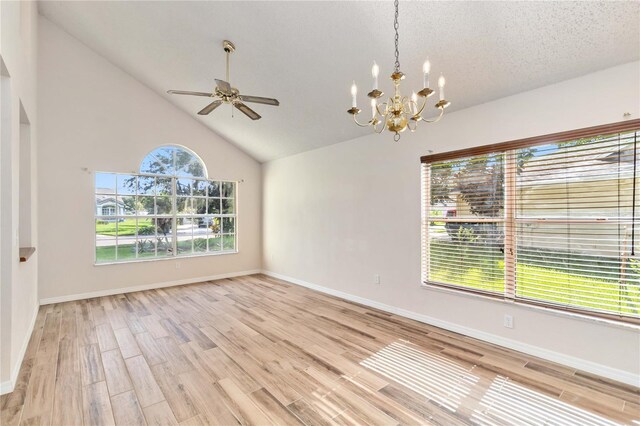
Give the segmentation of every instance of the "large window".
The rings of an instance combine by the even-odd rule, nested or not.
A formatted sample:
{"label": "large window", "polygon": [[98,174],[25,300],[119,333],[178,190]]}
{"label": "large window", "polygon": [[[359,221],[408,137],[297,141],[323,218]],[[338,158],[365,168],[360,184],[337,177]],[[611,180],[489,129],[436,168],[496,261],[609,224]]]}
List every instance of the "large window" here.
{"label": "large window", "polygon": [[168,146],[157,149],[144,158],[138,174],[106,173],[95,173],[95,263],[108,263],[194,255],[236,252],[236,182],[208,179],[204,164],[195,154],[181,147]]}
{"label": "large window", "polygon": [[457,152],[423,156],[423,280],[425,284],[445,286],[517,301],[636,321],[640,318],[640,230],[638,222],[640,211],[640,160],[638,153],[640,142],[640,119],[600,128],[587,129]]}

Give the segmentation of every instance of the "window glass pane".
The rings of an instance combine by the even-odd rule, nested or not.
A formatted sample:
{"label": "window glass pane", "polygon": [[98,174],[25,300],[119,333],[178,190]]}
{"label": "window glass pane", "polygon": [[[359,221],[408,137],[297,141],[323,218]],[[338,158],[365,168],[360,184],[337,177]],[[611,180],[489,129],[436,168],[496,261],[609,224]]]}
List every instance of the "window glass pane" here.
{"label": "window glass pane", "polygon": [[448,284],[493,292],[504,292],[504,264],[502,224],[492,223],[450,222],[429,227],[429,266],[428,277],[430,281]]}
{"label": "window glass pane", "polygon": [[137,219],[137,236],[155,236],[155,223],[153,218],[139,217]]}
{"label": "window glass pane", "polygon": [[222,230],[222,232],[226,234],[234,233],[235,231],[235,218],[231,217],[225,217],[221,219],[223,223]]}
{"label": "window glass pane", "polygon": [[172,179],[170,178],[157,178],[156,183],[156,193],[159,195],[173,195],[173,186]]}
{"label": "window glass pane", "polygon": [[138,195],[155,195],[155,177],[139,176],[138,179]]}
{"label": "window glass pane", "polygon": [[207,212],[207,202],[206,198],[195,198],[193,203],[196,213],[196,214],[200,215],[208,213]]}
{"label": "window glass pane", "polygon": [[96,194],[115,194],[116,182],[116,175],[112,173],[95,173],[95,184]]}
{"label": "window glass pane", "polygon": [[103,239],[115,238],[116,234],[116,229],[117,223],[115,218],[97,218],[96,221],[96,237],[98,240]]}
{"label": "window glass pane", "polygon": [[137,186],[137,180],[136,176],[132,175],[122,175],[118,174],[117,177],[117,191],[118,195],[135,195]]}
{"label": "window glass pane", "polygon": [[235,182],[223,182],[222,185],[222,196],[225,197],[234,197],[235,191]]}
{"label": "window glass pane", "polygon": [[176,179],[176,194],[179,196],[190,196],[192,191],[193,183],[194,183],[192,179],[186,179],[182,178],[180,179]]}
{"label": "window glass pane", "polygon": [[178,214],[184,215],[206,214],[206,198],[181,197],[177,197],[177,204]]}
{"label": "window glass pane", "polygon": [[128,261],[136,259],[136,239],[135,234],[131,236],[118,237],[117,242],[117,261]]}
{"label": "window glass pane", "polygon": [[95,222],[96,263],[112,262],[116,260],[115,254],[116,240],[116,224],[115,220],[107,220],[97,219]]}
{"label": "window glass pane", "polygon": [[191,198],[187,197],[177,197],[176,200],[176,204],[177,214],[183,215],[186,214],[192,214],[191,209]]}
{"label": "window glass pane", "polygon": [[220,182],[213,181],[209,181],[208,188],[208,195],[211,197],[220,197]]}
{"label": "window glass pane", "polygon": [[138,210],[138,206],[136,196],[119,196],[117,201],[117,205],[118,215],[122,215],[127,216],[136,215]]}
{"label": "window glass pane", "polygon": [[226,251],[235,250],[235,235],[223,235],[223,250]]}
{"label": "window glass pane", "polygon": [[235,203],[234,200],[236,199],[222,199],[222,213],[225,214],[231,214],[235,213],[234,208]]}
{"label": "window glass pane", "polygon": [[137,221],[138,226],[137,241],[136,239],[138,258],[156,257],[156,238],[155,219],[149,218],[138,218]]}
{"label": "window glass pane", "polygon": [[220,199],[210,198],[208,200],[208,206],[207,213],[210,214],[220,214],[221,210],[220,207]]}
{"label": "window glass pane", "polygon": [[432,164],[430,174],[430,208],[434,217],[457,218],[475,217],[492,218],[498,218],[504,216],[504,154],[492,154]]}
{"label": "window glass pane", "polygon": [[169,215],[173,213],[173,202],[171,196],[157,196],[155,200],[156,204],[156,215]]}
{"label": "window glass pane", "polygon": [[207,190],[208,182],[204,180],[194,180],[192,186],[192,194],[195,196],[206,196],[207,194]]}
{"label": "window glass pane", "polygon": [[137,196],[137,202],[136,207],[138,215],[151,215],[155,214],[155,206],[154,208],[155,203],[154,198],[156,197],[150,196]]}
{"label": "window glass pane", "polygon": [[117,235],[119,240],[129,239],[131,238],[135,239],[137,227],[135,218],[117,218],[119,219],[115,222],[113,224],[116,229],[114,234]]}
{"label": "window glass pane", "polygon": [[209,236],[208,241],[208,250],[211,252],[220,252],[222,249],[222,235],[213,234]]}
{"label": "window glass pane", "polygon": [[193,236],[193,231],[194,217],[185,217],[183,218],[177,218],[177,247],[178,255],[187,255],[192,254]]}
{"label": "window glass pane", "polygon": [[114,194],[99,194],[95,196],[96,204],[96,216],[115,216],[119,213],[121,213],[117,207],[116,198]]}
{"label": "window glass pane", "polygon": [[156,218],[157,238],[157,253],[158,257],[169,256],[173,255],[173,218]]}
{"label": "window glass pane", "polygon": [[141,173],[158,174],[168,174],[173,175],[175,171],[173,159],[173,147],[164,147],[155,150],[146,157],[143,161],[140,170]]}
{"label": "window glass pane", "polygon": [[176,162],[177,168],[176,175],[183,176],[204,177],[204,168],[202,162],[195,156],[191,153],[181,149],[176,149]]}
{"label": "window glass pane", "polygon": [[211,219],[210,217],[201,217],[194,219],[194,225],[193,229],[194,239],[194,253],[201,253],[207,251],[207,239],[212,235],[212,231],[210,227]]}
{"label": "window glass pane", "polygon": [[213,234],[220,234],[221,232],[221,221],[219,217],[211,217],[209,220],[208,226]]}
{"label": "window glass pane", "polygon": [[116,238],[96,238],[96,263],[105,263],[112,262],[116,261]]}

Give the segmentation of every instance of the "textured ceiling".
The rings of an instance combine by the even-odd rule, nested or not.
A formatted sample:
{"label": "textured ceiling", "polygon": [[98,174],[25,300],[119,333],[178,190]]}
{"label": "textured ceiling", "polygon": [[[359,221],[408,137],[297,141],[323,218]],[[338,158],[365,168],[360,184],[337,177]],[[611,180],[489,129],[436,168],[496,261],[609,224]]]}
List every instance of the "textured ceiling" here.
{"label": "textured ceiling", "polygon": [[[393,65],[393,2],[274,2],[153,2],[133,1],[93,2],[41,1],[39,7],[41,13],[81,41],[257,159],[267,161],[358,137],[371,131],[354,126],[346,112],[350,105],[349,87],[354,78],[359,84],[361,109],[368,111],[365,93],[371,89],[370,68],[374,58],[381,67],[381,76],[389,76]],[[443,72],[447,79],[447,98],[454,102],[450,110],[460,109],[638,59],[640,55],[640,2],[400,2],[400,60],[407,79],[404,88],[421,88],[421,63],[429,55],[434,76]],[[236,112],[234,119],[227,105],[202,118],[195,113],[207,104],[207,98],[170,96],[165,93],[167,89],[211,91],[215,78],[225,78],[224,55],[220,45],[223,39],[231,39],[238,48],[232,59],[232,84],[246,94],[279,98],[281,107],[252,104],[263,119],[255,122]],[[381,90],[389,92],[391,83],[381,78]]]}

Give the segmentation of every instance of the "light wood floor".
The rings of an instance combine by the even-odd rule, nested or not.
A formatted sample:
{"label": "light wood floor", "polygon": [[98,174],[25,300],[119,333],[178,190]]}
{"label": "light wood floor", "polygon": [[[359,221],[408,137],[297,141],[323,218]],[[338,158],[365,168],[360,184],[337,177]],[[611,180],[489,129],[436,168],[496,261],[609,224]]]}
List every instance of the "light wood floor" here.
{"label": "light wood floor", "polygon": [[2,425],[35,424],[51,425],[110,424],[128,425],[269,424],[538,424],[588,425],[640,424],[640,391],[479,341],[258,275],[45,306],[41,307],[15,392],[1,397]]}

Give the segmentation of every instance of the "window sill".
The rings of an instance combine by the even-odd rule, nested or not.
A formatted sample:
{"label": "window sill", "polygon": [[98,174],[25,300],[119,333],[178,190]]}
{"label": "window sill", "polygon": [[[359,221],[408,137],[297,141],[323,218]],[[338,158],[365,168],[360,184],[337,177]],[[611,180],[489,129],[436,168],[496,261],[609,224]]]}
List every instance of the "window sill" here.
{"label": "window sill", "polygon": [[581,320],[587,322],[593,322],[618,328],[636,331],[640,329],[640,325],[631,323],[573,312],[525,303],[524,302],[508,300],[500,296],[494,296],[475,293],[459,289],[442,286],[437,283],[421,283],[420,287],[426,290],[433,290],[439,292],[478,299],[482,299],[503,304],[514,305],[526,309],[566,318]]}
{"label": "window sill", "polygon": [[139,263],[153,262],[173,260],[174,261],[178,261],[182,259],[186,259],[215,256],[235,254],[239,253],[238,249],[231,251],[224,251],[212,253],[207,253],[187,255],[173,256],[169,257],[149,258],[142,258],[123,261],[102,262],[100,263],[94,262],[94,266],[98,267],[105,266],[126,264]]}
{"label": "window sill", "polygon": [[31,256],[35,253],[36,249],[35,247],[22,247],[20,248],[19,249],[19,261],[22,262],[27,262]]}

